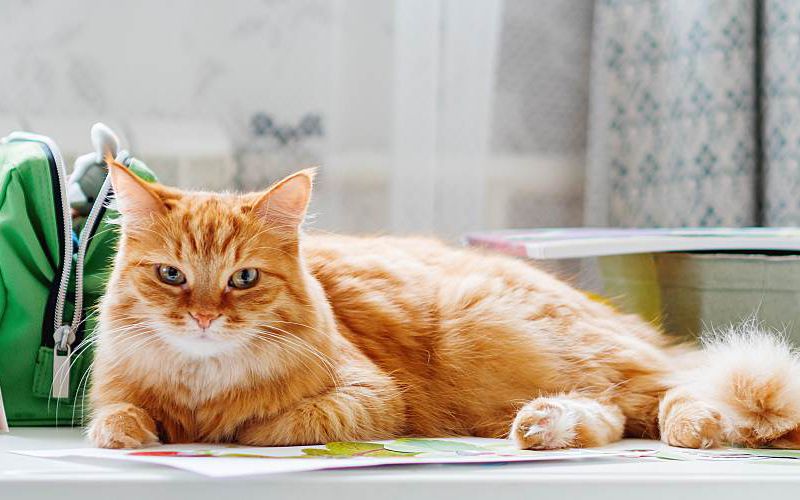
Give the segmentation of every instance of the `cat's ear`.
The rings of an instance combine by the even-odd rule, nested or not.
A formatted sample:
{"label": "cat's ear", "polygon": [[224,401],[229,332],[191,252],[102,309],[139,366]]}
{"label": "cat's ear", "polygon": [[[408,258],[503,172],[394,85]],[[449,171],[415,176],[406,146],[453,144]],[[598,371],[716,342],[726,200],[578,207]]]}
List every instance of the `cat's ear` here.
{"label": "cat's ear", "polygon": [[310,199],[315,172],[314,168],[299,171],[287,177],[270,187],[257,201],[254,208],[255,213],[260,217],[266,220],[269,224],[290,229],[296,229],[304,220]]}
{"label": "cat's ear", "polygon": [[163,215],[166,211],[166,207],[162,199],[156,191],[127,168],[116,161],[110,155],[105,158],[114,192],[117,208],[123,217],[123,221],[127,224],[148,221],[155,215]]}

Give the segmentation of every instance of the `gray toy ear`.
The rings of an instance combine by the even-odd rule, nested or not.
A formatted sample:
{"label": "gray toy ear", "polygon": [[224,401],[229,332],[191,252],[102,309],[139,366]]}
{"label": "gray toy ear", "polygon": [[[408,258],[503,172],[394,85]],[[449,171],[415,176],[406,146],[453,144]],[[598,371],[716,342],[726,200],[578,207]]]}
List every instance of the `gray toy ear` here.
{"label": "gray toy ear", "polygon": [[120,148],[119,144],[119,140],[117,136],[109,127],[99,121],[93,125],[91,129],[91,138],[95,151],[97,163],[101,163],[109,154],[112,158],[116,158]]}

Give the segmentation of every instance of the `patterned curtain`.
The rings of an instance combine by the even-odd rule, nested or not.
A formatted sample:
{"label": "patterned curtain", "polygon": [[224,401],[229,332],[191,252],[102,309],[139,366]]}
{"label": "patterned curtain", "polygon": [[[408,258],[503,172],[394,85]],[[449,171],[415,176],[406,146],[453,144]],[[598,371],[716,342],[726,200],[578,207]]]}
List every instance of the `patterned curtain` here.
{"label": "patterned curtain", "polygon": [[589,224],[623,226],[707,226],[784,225],[800,223],[800,57],[800,2],[789,0],[598,0],[595,5],[586,218]]}
{"label": "patterned curtain", "polygon": [[793,0],[767,0],[764,4],[764,23],[762,47],[764,56],[763,75],[763,125],[765,189],[764,202],[764,224],[772,226],[800,225],[800,2]]}

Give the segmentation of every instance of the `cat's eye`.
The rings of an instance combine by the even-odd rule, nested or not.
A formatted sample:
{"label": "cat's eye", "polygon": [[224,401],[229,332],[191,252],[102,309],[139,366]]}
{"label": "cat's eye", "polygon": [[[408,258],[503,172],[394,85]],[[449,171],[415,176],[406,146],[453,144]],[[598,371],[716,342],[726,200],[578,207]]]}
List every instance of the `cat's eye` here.
{"label": "cat's eye", "polygon": [[228,284],[231,288],[242,289],[250,288],[255,285],[258,280],[259,276],[258,270],[254,268],[245,268],[237,271],[229,278]]}
{"label": "cat's eye", "polygon": [[173,266],[163,265],[157,265],[156,270],[158,276],[161,281],[169,285],[178,286],[186,283],[186,278],[183,272]]}

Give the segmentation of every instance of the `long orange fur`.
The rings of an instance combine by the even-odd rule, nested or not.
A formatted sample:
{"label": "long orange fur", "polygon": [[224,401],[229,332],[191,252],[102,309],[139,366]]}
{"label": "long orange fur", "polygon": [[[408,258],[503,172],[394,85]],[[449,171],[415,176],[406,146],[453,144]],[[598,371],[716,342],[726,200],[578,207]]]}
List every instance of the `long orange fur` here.
{"label": "long orange fur", "polygon": [[[313,173],[303,170],[261,193],[241,195],[189,192],[143,183],[109,158],[111,175],[122,217],[122,235],[107,293],[102,300],[91,394],[93,417],[87,433],[101,447],[139,447],[157,442],[237,442],[252,445],[289,445],[408,436],[510,436],[522,448],[545,449],[602,445],[627,436],[659,437],[676,446],[703,447],[726,442],[794,446],[800,442],[800,387],[784,378],[800,379],[797,358],[769,335],[747,337],[783,362],[782,373],[715,364],[711,356],[734,357],[748,347],[735,336],[704,352],[678,344],[636,316],[622,314],[525,262],[516,259],[450,247],[433,240],[386,237],[364,238],[303,233],[300,227],[310,195]],[[252,289],[236,290],[227,285],[230,275],[241,268],[258,268],[260,279]],[[187,283],[179,287],[161,283],[154,269],[161,263],[184,271]],[[206,331],[192,319],[191,314],[218,317]]]}

